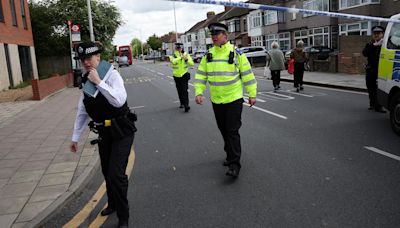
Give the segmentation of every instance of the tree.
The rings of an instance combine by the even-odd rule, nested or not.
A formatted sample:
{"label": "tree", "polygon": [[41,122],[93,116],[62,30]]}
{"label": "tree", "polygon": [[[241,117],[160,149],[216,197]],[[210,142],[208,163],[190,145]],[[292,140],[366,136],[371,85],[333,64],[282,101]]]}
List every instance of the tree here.
{"label": "tree", "polygon": [[148,38],[147,43],[149,45],[152,50],[158,50],[160,47],[161,49],[162,43],[161,39],[154,34],[152,36]]}
{"label": "tree", "polygon": [[142,45],[143,45],[141,41],[137,38],[133,38],[130,44],[132,49],[132,52],[133,56],[137,56],[141,54],[142,54]]}
{"label": "tree", "polygon": [[[56,49],[61,47],[65,47],[69,50],[69,36],[66,23],[67,20],[71,20],[75,24],[81,24],[81,41],[90,41],[89,26],[86,1],[78,0],[43,0],[36,3],[32,0],[29,4],[30,8],[35,45],[39,47],[47,47],[49,48],[37,51],[43,56],[50,56],[54,55]],[[113,45],[111,43],[117,29],[122,23],[121,15],[118,9],[114,6],[107,2],[99,1],[91,1],[91,5],[93,22],[93,29],[96,40],[101,42],[103,49],[102,57],[107,59],[112,56]]]}

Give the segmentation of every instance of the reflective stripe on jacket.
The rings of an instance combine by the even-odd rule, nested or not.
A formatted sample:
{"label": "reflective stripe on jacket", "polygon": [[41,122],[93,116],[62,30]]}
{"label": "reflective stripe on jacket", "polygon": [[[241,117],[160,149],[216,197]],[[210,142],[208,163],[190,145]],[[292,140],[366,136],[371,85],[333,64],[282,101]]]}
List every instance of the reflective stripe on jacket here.
{"label": "reflective stripe on jacket", "polygon": [[[172,63],[173,75],[175,77],[182,77],[186,72],[187,74],[189,66],[193,66],[194,64],[194,63],[190,55],[189,55],[185,52],[181,55],[182,54],[178,51],[175,51],[174,55],[172,56],[170,56],[170,62]],[[184,60],[183,56],[187,56],[187,61]]]}
{"label": "reflective stripe on jacket", "polygon": [[[211,101],[216,104],[224,104],[232,102],[243,97],[243,85],[244,85],[250,97],[255,98],[257,93],[257,83],[251,68],[251,66],[247,58],[244,54],[237,52],[232,44],[229,42],[221,46],[214,46],[208,51],[212,56],[212,60],[207,62],[207,55],[203,56],[195,76],[194,86],[195,86],[196,95],[203,95],[203,93],[206,88],[206,84],[208,81],[210,89]],[[234,53],[234,63],[229,65],[229,55],[232,50]]]}

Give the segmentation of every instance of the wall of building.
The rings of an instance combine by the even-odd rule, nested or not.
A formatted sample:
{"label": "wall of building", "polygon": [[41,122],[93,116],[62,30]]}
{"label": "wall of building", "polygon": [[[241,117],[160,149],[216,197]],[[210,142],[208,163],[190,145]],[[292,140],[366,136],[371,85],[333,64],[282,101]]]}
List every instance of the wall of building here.
{"label": "wall of building", "polygon": [[9,44],[8,46],[10,58],[11,67],[14,84],[14,86],[15,86],[22,82],[23,80],[22,76],[21,67],[18,49],[18,45],[14,44]]}
{"label": "wall of building", "polygon": [[27,28],[28,29],[24,29],[23,25],[23,21],[21,13],[21,8],[20,1],[15,1],[15,6],[17,22],[17,26],[12,25],[12,18],[10,10],[10,4],[9,6],[10,1],[6,0],[1,0],[3,8],[3,11],[5,22],[0,22],[0,42],[10,44],[17,44],[25,46],[34,46],[30,20],[29,9],[27,2],[28,1],[24,1],[24,6],[26,14]]}
{"label": "wall of building", "polygon": [[0,43],[0,90],[7,89],[10,85],[9,81],[7,64],[5,56],[5,53],[4,44]]}

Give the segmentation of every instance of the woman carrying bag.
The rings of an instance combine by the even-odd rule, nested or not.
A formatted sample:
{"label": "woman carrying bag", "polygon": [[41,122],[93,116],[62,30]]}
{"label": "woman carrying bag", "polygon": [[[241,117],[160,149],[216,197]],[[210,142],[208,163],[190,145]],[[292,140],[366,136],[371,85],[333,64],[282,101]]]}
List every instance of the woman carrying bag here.
{"label": "woman carrying bag", "polygon": [[292,50],[291,54],[291,58],[295,59],[294,60],[294,88],[295,86],[297,92],[304,89],[303,86],[303,80],[304,72],[305,66],[304,68],[305,63],[307,60],[306,54],[303,50],[304,44],[305,43],[301,40],[297,42],[296,46],[297,47]]}
{"label": "woman carrying bag", "polygon": [[271,46],[272,50],[268,51],[269,59],[267,65],[271,71],[271,75],[274,88],[274,92],[280,89],[280,72],[285,69],[284,60],[284,56],[283,52],[279,49],[279,45],[276,41],[272,42]]}

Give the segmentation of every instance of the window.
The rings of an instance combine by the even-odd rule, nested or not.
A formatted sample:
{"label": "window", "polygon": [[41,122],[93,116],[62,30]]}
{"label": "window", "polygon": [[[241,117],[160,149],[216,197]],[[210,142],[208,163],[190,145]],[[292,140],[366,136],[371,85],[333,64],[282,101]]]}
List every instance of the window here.
{"label": "window", "polygon": [[247,21],[244,17],[243,22],[243,29],[245,33],[247,30]]}
{"label": "window", "polygon": [[190,33],[187,37],[187,42],[191,42],[191,35]]}
{"label": "window", "polygon": [[251,46],[263,46],[263,38],[262,36],[259,36],[255,37],[251,37]]}
{"label": "window", "polygon": [[236,19],[236,20],[229,21],[228,24],[228,31],[231,32],[240,32],[240,20]]}
{"label": "window", "polygon": [[387,48],[390,49],[400,49],[400,24],[396,23],[395,22],[391,28],[388,41],[387,44]]}
{"label": "window", "polygon": [[329,27],[321,27],[323,28],[318,28],[310,29],[309,32],[309,39],[310,45],[315,46],[326,46],[330,47],[329,36]]}
{"label": "window", "polygon": [[294,37],[295,43],[296,45],[298,41],[302,40],[304,42],[304,46],[310,46],[309,43],[308,34],[308,30],[299,30],[294,32]]}
{"label": "window", "polygon": [[[329,0],[307,0],[309,1],[304,1],[303,6],[304,9],[310,10],[325,11],[329,11]],[[303,14],[305,18],[306,17],[311,16],[314,14]]]}
{"label": "window", "polygon": [[276,34],[269,34],[271,35],[267,35],[265,38],[265,45],[267,50],[271,50],[271,48],[272,42],[277,41],[278,41],[278,35]]}
{"label": "window", "polygon": [[194,35],[194,41],[197,41],[198,40],[198,36],[196,32]]}
{"label": "window", "polygon": [[14,0],[11,0],[9,1],[11,13],[12,19],[12,24],[15,26],[17,26],[17,20],[15,8],[15,4]]}
{"label": "window", "polygon": [[4,18],[2,6],[2,1],[0,1],[0,22],[4,22]]}
{"label": "window", "polygon": [[290,50],[290,33],[288,32],[284,33],[279,33],[278,35],[278,39],[279,45],[281,50],[285,52],[286,51]]}
{"label": "window", "polygon": [[339,27],[339,35],[359,35],[357,36],[364,35],[370,35],[370,28],[371,28],[379,23],[375,22],[369,22],[365,21],[365,22],[354,23],[348,24],[341,24]]}
{"label": "window", "polygon": [[25,2],[24,0],[20,0],[21,9],[21,13],[23,25],[24,29],[27,29],[27,23],[26,19],[25,6],[24,2]]}
{"label": "window", "polygon": [[343,9],[353,7],[364,5],[378,3],[380,3],[380,0],[340,0],[339,3],[339,9]]}
{"label": "window", "polygon": [[272,11],[268,10],[264,12],[264,25],[270,25],[278,23],[278,18],[277,11]]}
{"label": "window", "polygon": [[254,28],[261,27],[261,13],[259,12],[255,14],[250,16],[251,26],[251,28]]}

